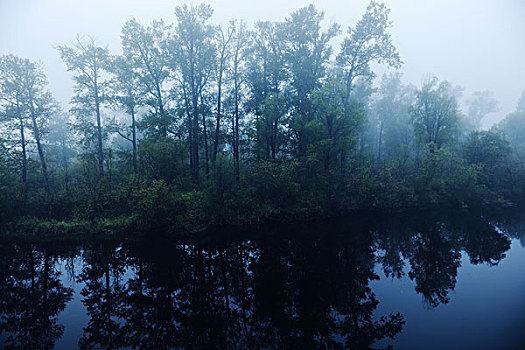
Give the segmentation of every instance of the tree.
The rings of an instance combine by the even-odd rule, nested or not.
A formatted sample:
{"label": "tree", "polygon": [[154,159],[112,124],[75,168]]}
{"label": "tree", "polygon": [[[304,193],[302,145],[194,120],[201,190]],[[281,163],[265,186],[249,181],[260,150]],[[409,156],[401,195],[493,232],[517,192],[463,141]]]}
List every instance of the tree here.
{"label": "tree", "polygon": [[131,117],[131,123],[130,127],[131,131],[131,136],[122,133],[118,127],[116,128],[117,133],[127,140],[132,143],[133,159],[133,170],[136,175],[138,173],[137,156],[136,114],[136,109],[144,103],[144,97],[140,91],[140,77],[133,68],[126,60],[123,56],[118,56],[113,59],[110,69],[115,75],[115,79],[111,83],[111,87],[114,99]]}
{"label": "tree", "polygon": [[217,157],[220,134],[221,110],[223,79],[224,72],[227,67],[228,62],[231,57],[231,44],[234,39],[236,29],[235,22],[231,22],[226,32],[219,25],[217,32],[217,48],[219,53],[216,71],[217,71],[217,95],[216,124],[214,142],[212,153],[212,162],[215,163]]}
{"label": "tree", "polygon": [[242,72],[243,64],[246,58],[246,53],[248,40],[248,35],[244,22],[240,22],[235,34],[233,53],[233,94],[234,107],[232,121],[232,144],[235,166],[235,177],[237,182],[239,182],[240,176],[240,160],[239,151],[240,135],[239,131],[240,109],[241,98]]}
{"label": "tree", "polygon": [[289,97],[292,110],[292,118],[291,125],[297,139],[297,151],[298,155],[304,155],[307,145],[303,137],[305,125],[313,119],[311,95],[314,90],[320,87],[321,81],[325,74],[325,67],[332,54],[332,49],[328,42],[340,32],[339,25],[334,24],[325,31],[321,31],[321,23],[324,17],[324,13],[317,10],[312,4],[294,12],[282,23],[278,24],[278,38],[283,41],[284,62],[289,78]]}
{"label": "tree", "polygon": [[89,142],[92,136],[92,123],[89,119],[94,112],[96,119],[96,142],[99,177],[104,176],[103,135],[101,117],[101,106],[105,99],[107,81],[104,77],[104,73],[107,71],[109,62],[109,53],[108,49],[96,45],[95,40],[91,38],[86,43],[79,38],[76,41],[72,46],[60,46],[59,51],[62,59],[67,66],[67,70],[74,73],[73,79],[75,83],[75,95],[71,102],[75,107],[71,110],[77,113],[81,123],[80,127],[84,132]]}
{"label": "tree", "polygon": [[517,111],[506,116],[504,120],[499,123],[498,128],[503,131],[508,138],[510,142],[512,147],[517,155],[521,157],[525,154],[525,141],[523,137],[525,133],[525,111]]}
{"label": "tree", "polygon": [[30,348],[49,349],[54,348],[57,342],[63,335],[65,326],[61,323],[60,314],[72,298],[73,292],[72,288],[64,286],[64,278],[58,266],[58,258],[49,253],[48,249],[25,243],[27,244],[2,244],[0,256],[0,311],[2,315],[0,326],[2,330],[2,347],[10,349],[26,349]]}
{"label": "tree", "polygon": [[346,93],[344,101],[348,105],[354,81],[358,77],[375,76],[371,70],[370,64],[374,62],[379,63],[384,63],[391,67],[399,68],[402,63],[399,54],[393,44],[390,35],[387,31],[393,24],[389,19],[389,14],[390,10],[383,4],[375,1],[371,1],[367,8],[365,13],[357,23],[355,28],[348,27],[348,37],[345,38],[341,46],[341,51],[337,58],[337,63],[342,70],[346,84]]}
{"label": "tree", "polygon": [[[332,77],[318,90],[313,93],[313,109],[316,116],[316,123],[322,126],[323,131],[320,138],[316,142],[312,142],[312,146],[316,146],[318,150],[321,150],[325,169],[329,170],[332,164],[335,164],[335,160],[339,157],[339,161],[341,173],[344,173],[345,159],[344,159],[346,150],[351,149],[355,144],[357,140],[357,132],[365,120],[362,108],[355,102],[348,105],[344,105],[345,91],[344,84],[338,80]],[[315,123],[310,123],[309,128],[313,130]]]}
{"label": "tree", "polygon": [[475,130],[479,130],[481,126],[482,121],[490,114],[499,110],[498,102],[493,96],[493,92],[486,90],[484,91],[477,91],[473,93],[473,97],[468,102],[469,106],[468,111],[468,117],[473,126]]}
{"label": "tree", "polygon": [[[175,8],[175,14],[177,19],[176,34],[171,44],[173,55],[173,63],[179,70],[182,76],[182,87],[189,106],[191,106],[191,117],[189,125],[190,133],[190,164],[193,170],[193,179],[196,185],[199,181],[199,118],[201,107],[199,103],[202,99],[203,92],[209,81],[214,65],[215,47],[213,41],[215,29],[209,22],[213,12],[209,5],[202,4],[188,7],[186,4]],[[207,135],[204,129],[204,135],[206,163],[208,162]],[[205,118],[203,114],[203,129],[206,127]],[[208,169],[208,163],[205,168]]]}
{"label": "tree", "polygon": [[[377,160],[381,162],[382,156],[383,146],[388,140],[388,150],[393,150],[403,143],[408,146],[409,142],[407,138],[408,114],[409,107],[412,101],[412,90],[410,86],[403,86],[401,79],[401,73],[397,72],[396,73],[383,75],[377,95],[371,106],[371,113],[377,123]],[[394,136],[389,134],[395,133]]]}
{"label": "tree", "polygon": [[440,82],[434,77],[424,84],[421,89],[416,92],[416,99],[410,109],[410,113],[416,136],[420,143],[429,147],[431,151],[438,149],[450,142],[456,136],[459,119],[459,109],[457,101],[450,83],[445,81]]}
{"label": "tree", "polygon": [[48,148],[47,156],[55,167],[55,172],[59,173],[59,168],[63,175],[63,180],[65,193],[68,199],[69,198],[70,190],[70,166],[77,153],[77,150],[74,146],[77,140],[75,138],[70,126],[71,121],[70,116],[63,113],[58,113],[49,121],[49,133],[47,134]]}
{"label": "tree", "polygon": [[262,106],[262,111],[261,118],[258,119],[258,127],[263,137],[259,140],[265,143],[259,145],[259,150],[263,155],[264,159],[271,157],[272,160],[276,160],[276,157],[279,151],[279,147],[282,142],[282,139],[280,130],[280,120],[286,113],[286,100],[282,94],[271,92],[266,98]]}
{"label": "tree", "polygon": [[[254,223],[276,219],[303,218],[362,209],[400,209],[447,204],[496,203],[518,198],[525,192],[525,167],[521,159],[525,154],[525,97],[498,128],[501,134],[471,133],[496,106],[490,92],[476,92],[464,115],[458,106],[460,90],[434,77],[418,88],[403,84],[401,74],[392,70],[377,86],[373,69],[379,64],[396,68],[402,64],[390,34],[389,9],[378,1],[371,1],[365,12],[341,38],[341,53],[332,56],[332,42],[340,26],[324,23],[324,13],[311,5],[296,10],[278,22],[258,22],[250,29],[241,20],[219,27],[213,23],[212,8],[207,4],[176,6],[172,25],[159,20],[143,25],[133,19],[126,22],[121,31],[122,52],[115,57],[90,38],[59,47],[59,53],[72,76],[75,88],[70,110],[76,115],[61,115],[46,87],[45,77],[40,65],[8,55],[0,58],[0,219],[33,216],[47,220],[94,219],[103,227],[148,229],[164,227],[194,229],[226,223]],[[170,215],[160,221],[148,216],[149,209]],[[504,158],[507,137],[516,153]],[[55,228],[55,223],[37,228]]]}
{"label": "tree", "polygon": [[470,134],[463,148],[463,154],[465,159],[472,164],[476,164],[484,166],[488,170],[494,170],[497,166],[501,166],[503,164],[510,153],[510,143],[501,132],[493,130],[487,131],[477,131]]}
{"label": "tree", "polygon": [[49,179],[46,161],[43,146],[43,139],[46,132],[46,125],[50,119],[60,113],[60,109],[57,102],[53,98],[50,92],[44,90],[47,83],[45,75],[42,69],[28,60],[24,60],[21,68],[23,73],[23,79],[20,83],[22,86],[25,96],[25,102],[30,116],[32,132],[35,140],[44,179],[44,185],[47,192],[49,192]]}
{"label": "tree", "polygon": [[[282,41],[278,36],[277,28],[277,24],[269,22],[256,22],[255,29],[251,34],[251,41],[247,53],[246,81],[249,92],[249,97],[246,103],[246,111],[255,115],[255,132],[256,158],[265,158],[270,152],[261,152],[260,145],[271,145],[268,138],[270,134],[264,130],[265,123],[258,120],[263,117],[263,107],[269,94],[279,94],[283,92],[283,84],[287,80],[287,76],[283,54]],[[238,148],[238,143],[234,146]],[[237,160],[238,154],[235,156]]]}
{"label": "tree", "polygon": [[145,101],[153,108],[155,119],[153,125],[164,138],[167,134],[169,122],[166,107],[166,95],[165,86],[170,75],[170,59],[169,42],[171,35],[171,26],[165,24],[162,20],[158,21],[153,21],[150,26],[146,27],[142,26],[135,18],[126,22],[121,33],[123,55],[130,66],[134,73],[138,75],[138,79],[142,85],[140,93],[151,97]]}
{"label": "tree", "polygon": [[[31,130],[36,145],[43,177],[43,182],[46,192],[49,192],[49,180],[48,169],[44,149],[44,139],[47,132],[47,124],[52,117],[60,112],[58,104],[53,98],[50,92],[45,90],[47,83],[42,67],[26,59],[22,59],[12,55],[4,56],[0,59],[1,73],[3,83],[1,89],[4,98],[4,102],[6,109],[5,117],[12,122],[16,120],[20,134],[20,139],[22,150],[22,175],[24,184],[27,173],[27,165],[28,157],[27,152],[28,136],[25,132],[25,128]],[[10,108],[13,113],[6,113]],[[24,124],[25,119],[30,122]]]}
{"label": "tree", "polygon": [[26,126],[25,122],[27,118],[24,102],[24,95],[23,87],[21,83],[23,74],[22,72],[23,60],[13,55],[9,55],[0,57],[0,95],[2,99],[2,119],[6,120],[9,124],[9,129],[19,133],[19,138],[14,141],[13,147],[21,146],[21,172],[22,196],[24,203],[27,196],[27,164],[28,160],[27,151],[27,143]]}

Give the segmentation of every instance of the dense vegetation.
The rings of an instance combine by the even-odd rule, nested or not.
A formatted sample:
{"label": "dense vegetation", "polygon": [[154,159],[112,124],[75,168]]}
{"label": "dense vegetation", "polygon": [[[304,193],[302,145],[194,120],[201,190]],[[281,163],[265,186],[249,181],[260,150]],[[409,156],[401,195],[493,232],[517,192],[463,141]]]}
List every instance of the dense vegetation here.
{"label": "dense vegetation", "polygon": [[431,76],[420,88],[403,83],[400,73],[385,74],[377,85],[372,67],[379,63],[395,69],[403,64],[387,30],[391,27],[389,9],[373,0],[359,21],[346,32],[338,52],[332,52],[332,40],[341,33],[340,25],[324,26],[322,13],[312,5],[295,11],[281,22],[258,22],[249,30],[243,22],[233,21],[226,28],[211,24],[212,9],[206,5],[176,7],[173,25],[157,20],[146,26],[132,18],[122,27],[122,54],[114,55],[94,40],[79,38],[71,45],[57,48],[75,84],[69,113],[63,112],[48,90],[44,70],[39,64],[11,55],[0,56],[0,221],[13,223],[28,222],[36,228],[67,230],[73,225],[141,230],[164,228],[193,231],[224,224],[250,224],[273,220],[291,220],[336,215],[358,209],[400,211],[412,208],[450,207],[476,209],[486,206],[518,203],[525,190],[525,170],[522,158],[525,154],[525,94],[514,112],[489,130],[480,131],[481,121],[498,107],[490,92],[478,92],[469,100],[466,114],[460,108],[461,89]]}

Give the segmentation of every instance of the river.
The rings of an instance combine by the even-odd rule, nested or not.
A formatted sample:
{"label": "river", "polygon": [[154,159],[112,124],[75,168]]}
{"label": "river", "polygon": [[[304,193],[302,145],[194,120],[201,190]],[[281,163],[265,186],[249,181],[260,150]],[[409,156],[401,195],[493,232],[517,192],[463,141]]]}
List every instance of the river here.
{"label": "river", "polygon": [[65,240],[49,242],[0,241],[0,347],[21,349],[122,348],[158,349],[171,348],[325,348],[378,349],[392,346],[396,349],[523,349],[525,342],[525,220],[518,214],[485,216],[432,212],[390,216],[364,215],[299,224],[278,225],[261,229],[226,229],[203,233],[193,238],[163,238],[161,234],[151,233],[146,236],[108,240],[86,239],[82,243]]}

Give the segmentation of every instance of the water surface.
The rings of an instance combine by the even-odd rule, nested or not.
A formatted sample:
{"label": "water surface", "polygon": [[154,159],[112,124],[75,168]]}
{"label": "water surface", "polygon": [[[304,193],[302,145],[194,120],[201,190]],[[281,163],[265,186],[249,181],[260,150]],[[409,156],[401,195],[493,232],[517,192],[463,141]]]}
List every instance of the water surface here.
{"label": "water surface", "polygon": [[81,244],[64,242],[46,243],[0,242],[0,346],[7,348],[112,348],[164,349],[169,348],[344,348],[358,349],[395,347],[401,349],[522,349],[525,344],[525,279],[524,220],[511,216],[480,217],[467,215],[419,214],[385,218],[364,216],[297,225],[288,225],[258,230],[223,230],[192,239],[167,239],[153,233],[144,238],[107,241],[89,240]]}

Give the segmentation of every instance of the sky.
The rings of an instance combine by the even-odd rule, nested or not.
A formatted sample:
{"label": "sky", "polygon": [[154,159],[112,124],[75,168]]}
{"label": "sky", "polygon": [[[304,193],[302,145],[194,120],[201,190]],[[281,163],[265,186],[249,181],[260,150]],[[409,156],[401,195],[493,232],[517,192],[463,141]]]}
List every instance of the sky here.
{"label": "sky", "polygon": [[[390,17],[393,23],[390,33],[404,63],[401,69],[405,81],[419,86],[428,76],[433,75],[463,87],[465,100],[475,91],[491,90],[500,104],[500,110],[487,118],[485,126],[502,119],[507,114],[515,110],[519,98],[525,87],[525,0],[384,0],[385,4],[391,9]],[[100,43],[108,46],[113,53],[120,53],[120,31],[125,22],[134,17],[144,25],[161,18],[168,22],[175,22],[174,8],[182,3],[197,4],[202,1],[162,0],[0,0],[0,54],[13,54],[41,62],[47,75],[50,89],[66,110],[73,93],[71,78],[59,56],[56,46],[72,43],[77,35],[94,37]],[[244,19],[249,26],[259,20],[280,21],[295,10],[311,3],[324,12],[326,26],[335,22],[341,25],[343,32],[334,42],[336,52],[348,26],[353,26],[364,12],[369,0],[313,0],[309,1],[293,0],[204,0],[214,8],[213,23],[225,24],[232,19]],[[379,66],[379,72],[385,71]]]}

